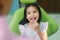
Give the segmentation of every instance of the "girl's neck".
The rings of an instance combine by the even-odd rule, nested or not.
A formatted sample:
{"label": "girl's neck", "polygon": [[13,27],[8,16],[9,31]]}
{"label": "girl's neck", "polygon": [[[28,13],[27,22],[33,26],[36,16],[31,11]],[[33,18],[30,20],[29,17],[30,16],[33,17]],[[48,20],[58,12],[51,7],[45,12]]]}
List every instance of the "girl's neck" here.
{"label": "girl's neck", "polygon": [[33,23],[30,23],[29,21],[28,26],[31,30],[33,30],[32,27]]}

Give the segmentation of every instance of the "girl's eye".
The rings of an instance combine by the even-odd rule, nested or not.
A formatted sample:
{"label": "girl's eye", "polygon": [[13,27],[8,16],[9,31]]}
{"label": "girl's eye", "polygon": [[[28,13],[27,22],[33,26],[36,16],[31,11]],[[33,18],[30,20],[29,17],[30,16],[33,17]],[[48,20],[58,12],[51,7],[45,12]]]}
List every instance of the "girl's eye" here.
{"label": "girl's eye", "polygon": [[36,13],[36,11],[32,12],[35,13]]}
{"label": "girl's eye", "polygon": [[31,13],[26,13],[29,14]]}

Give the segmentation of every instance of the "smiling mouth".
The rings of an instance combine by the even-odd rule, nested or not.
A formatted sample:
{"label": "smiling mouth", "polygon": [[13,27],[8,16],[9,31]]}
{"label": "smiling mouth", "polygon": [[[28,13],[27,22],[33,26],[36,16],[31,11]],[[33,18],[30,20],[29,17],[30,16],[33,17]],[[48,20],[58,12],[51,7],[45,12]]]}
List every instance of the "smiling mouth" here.
{"label": "smiling mouth", "polygon": [[29,19],[31,20],[36,20],[36,17],[32,18]]}

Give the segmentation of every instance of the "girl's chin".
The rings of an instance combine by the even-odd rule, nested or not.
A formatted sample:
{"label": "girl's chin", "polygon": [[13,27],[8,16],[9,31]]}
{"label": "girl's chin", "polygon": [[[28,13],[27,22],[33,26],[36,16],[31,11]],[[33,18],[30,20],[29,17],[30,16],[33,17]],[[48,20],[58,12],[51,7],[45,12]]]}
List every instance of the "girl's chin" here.
{"label": "girl's chin", "polygon": [[31,23],[33,23],[33,21],[28,22]]}
{"label": "girl's chin", "polygon": [[[34,21],[30,21],[29,23],[34,23]],[[37,22],[37,21],[36,20],[36,22]]]}
{"label": "girl's chin", "polygon": [[33,22],[32,23],[36,21],[37,22],[36,20],[32,20],[29,22]]}
{"label": "girl's chin", "polygon": [[35,23],[32,21],[28,23],[33,23],[31,24]]}

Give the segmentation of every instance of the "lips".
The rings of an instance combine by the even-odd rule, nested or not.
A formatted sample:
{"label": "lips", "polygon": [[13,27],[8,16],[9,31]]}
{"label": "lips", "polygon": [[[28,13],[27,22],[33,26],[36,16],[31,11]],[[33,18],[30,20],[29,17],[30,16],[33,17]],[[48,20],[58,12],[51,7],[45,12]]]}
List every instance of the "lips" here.
{"label": "lips", "polygon": [[36,20],[36,17],[32,18],[29,19],[33,21]]}

